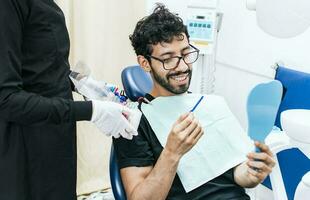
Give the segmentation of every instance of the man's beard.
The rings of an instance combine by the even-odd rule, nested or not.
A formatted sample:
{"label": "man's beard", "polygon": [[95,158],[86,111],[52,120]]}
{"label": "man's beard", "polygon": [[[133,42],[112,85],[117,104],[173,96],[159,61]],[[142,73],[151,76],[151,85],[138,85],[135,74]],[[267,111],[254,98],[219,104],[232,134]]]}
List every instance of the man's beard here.
{"label": "man's beard", "polygon": [[[187,92],[188,89],[191,81],[192,72],[193,71],[189,69],[184,72],[179,72],[171,74],[167,74],[165,78],[164,78],[160,76],[153,70],[152,69],[153,76],[156,82],[164,88],[170,92],[174,94],[182,94],[186,92]],[[175,87],[169,84],[169,78],[173,76],[177,76],[182,74],[188,74],[188,78],[189,78],[188,84],[181,85],[177,87]]]}

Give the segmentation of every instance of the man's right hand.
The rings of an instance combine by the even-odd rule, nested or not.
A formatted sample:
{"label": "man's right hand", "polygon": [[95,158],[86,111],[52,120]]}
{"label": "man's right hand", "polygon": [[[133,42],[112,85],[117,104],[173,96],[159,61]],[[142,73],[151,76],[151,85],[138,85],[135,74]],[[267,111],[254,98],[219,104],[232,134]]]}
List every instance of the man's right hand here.
{"label": "man's right hand", "polygon": [[180,158],[186,153],[196,144],[203,134],[204,132],[198,120],[195,118],[193,113],[187,113],[182,115],[178,118],[178,119],[174,124],[170,133],[168,137],[165,149],[167,151],[178,158]]}

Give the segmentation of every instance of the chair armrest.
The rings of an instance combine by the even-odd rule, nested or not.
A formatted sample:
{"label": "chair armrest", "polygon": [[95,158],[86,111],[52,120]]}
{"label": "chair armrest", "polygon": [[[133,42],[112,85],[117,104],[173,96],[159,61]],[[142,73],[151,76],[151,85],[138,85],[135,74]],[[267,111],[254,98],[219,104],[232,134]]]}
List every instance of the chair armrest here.
{"label": "chair armrest", "polygon": [[274,158],[276,162],[275,166],[270,174],[270,179],[273,190],[274,199],[277,200],[287,200],[287,196],[281,171],[278,160],[276,155],[280,152],[287,149],[293,148],[290,144],[290,140],[288,136],[282,131],[272,131],[268,136],[265,141],[266,145],[267,144],[274,155]]}

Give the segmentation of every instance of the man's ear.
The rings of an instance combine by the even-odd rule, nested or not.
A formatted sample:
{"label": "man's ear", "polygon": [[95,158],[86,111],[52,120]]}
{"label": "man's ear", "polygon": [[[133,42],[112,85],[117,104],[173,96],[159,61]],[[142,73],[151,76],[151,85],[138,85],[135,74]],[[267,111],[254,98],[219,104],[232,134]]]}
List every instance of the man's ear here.
{"label": "man's ear", "polygon": [[139,64],[144,70],[144,71],[149,72],[151,71],[150,63],[149,62],[144,56],[140,55],[138,55],[137,58],[137,60]]}

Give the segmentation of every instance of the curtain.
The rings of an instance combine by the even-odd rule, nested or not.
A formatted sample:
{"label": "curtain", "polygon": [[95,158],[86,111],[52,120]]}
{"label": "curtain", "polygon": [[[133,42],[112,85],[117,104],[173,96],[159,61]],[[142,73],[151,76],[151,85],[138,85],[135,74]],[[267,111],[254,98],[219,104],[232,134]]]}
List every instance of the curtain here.
{"label": "curtain", "polygon": [[[79,61],[83,61],[90,67],[93,77],[98,80],[103,80],[107,82],[121,86],[120,74],[122,69],[126,66],[136,64],[136,57],[129,41],[128,37],[133,31],[136,24],[139,19],[146,15],[146,2],[139,0],[113,0],[109,1],[105,0],[55,0],[65,13],[67,26],[69,31],[71,44],[70,59],[71,66],[74,66]],[[110,186],[109,175],[109,159],[111,138],[105,136],[101,133],[89,122],[79,122],[77,126],[78,164],[77,194],[85,194],[111,187]],[[75,99],[80,99],[79,95],[75,95]]]}

